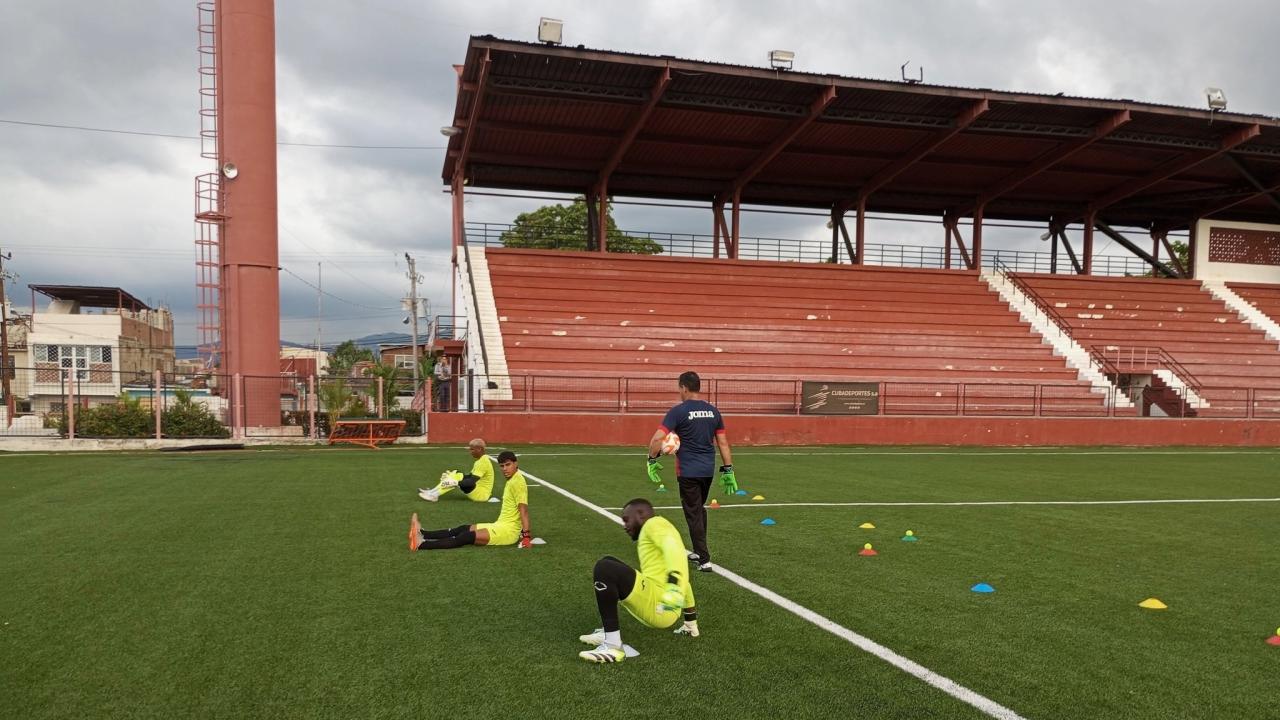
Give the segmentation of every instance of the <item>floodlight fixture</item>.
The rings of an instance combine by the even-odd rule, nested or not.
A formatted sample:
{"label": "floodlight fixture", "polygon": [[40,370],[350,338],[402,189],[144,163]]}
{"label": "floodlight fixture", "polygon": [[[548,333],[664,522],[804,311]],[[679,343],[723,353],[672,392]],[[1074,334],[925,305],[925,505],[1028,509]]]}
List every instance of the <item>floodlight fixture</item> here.
{"label": "floodlight fixture", "polygon": [[1046,231],[1040,235],[1040,241],[1048,241],[1052,236],[1052,231]]}
{"label": "floodlight fixture", "polygon": [[538,41],[550,45],[558,45],[562,44],[562,39],[563,21],[556,19],[542,17],[539,19],[538,32]]}
{"label": "floodlight fixture", "polygon": [[1205,92],[1208,106],[1210,110],[1215,112],[1224,111],[1227,107],[1227,100],[1225,94],[1222,89],[1213,87],[1206,87]]}
{"label": "floodlight fixture", "polygon": [[235,179],[238,175],[238,168],[233,162],[225,162],[221,167],[221,171],[224,177],[228,179]]}
{"label": "floodlight fixture", "polygon": [[773,69],[781,70],[784,69],[788,70],[792,69],[795,56],[794,51],[778,50],[771,50],[768,54],[770,65]]}
{"label": "floodlight fixture", "polygon": [[444,126],[440,128],[440,132],[443,136],[452,137],[461,134],[462,128],[455,126]]}

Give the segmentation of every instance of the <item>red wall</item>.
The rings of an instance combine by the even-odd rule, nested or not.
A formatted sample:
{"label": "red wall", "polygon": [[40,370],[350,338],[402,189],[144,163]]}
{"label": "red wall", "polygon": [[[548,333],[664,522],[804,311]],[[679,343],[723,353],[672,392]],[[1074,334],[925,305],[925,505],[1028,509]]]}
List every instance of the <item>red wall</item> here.
{"label": "red wall", "polygon": [[[809,445],[814,444],[895,445],[1059,446],[1127,445],[1132,446],[1280,446],[1280,421],[1146,418],[1089,419],[1067,418],[862,417],[732,416],[725,417],[731,443],[738,445]],[[436,443],[464,443],[475,437],[483,437],[495,444],[526,444],[645,445],[659,424],[659,415],[455,413],[431,413],[429,419],[428,441]]]}

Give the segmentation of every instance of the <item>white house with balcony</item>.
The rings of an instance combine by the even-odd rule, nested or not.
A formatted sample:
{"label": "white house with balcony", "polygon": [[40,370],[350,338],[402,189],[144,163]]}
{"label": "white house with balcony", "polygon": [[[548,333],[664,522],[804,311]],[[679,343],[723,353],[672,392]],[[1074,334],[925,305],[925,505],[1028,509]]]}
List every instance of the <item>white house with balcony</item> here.
{"label": "white house with balcony", "polygon": [[[27,340],[32,377],[29,388],[32,411],[39,413],[61,410],[69,396],[69,384],[76,397],[76,404],[83,407],[114,401],[126,388],[152,384],[155,370],[171,374],[174,366],[174,344],[172,314],[165,308],[152,308],[121,288],[53,285],[31,285],[33,310]],[[36,305],[36,294],[49,299],[44,308]]]}

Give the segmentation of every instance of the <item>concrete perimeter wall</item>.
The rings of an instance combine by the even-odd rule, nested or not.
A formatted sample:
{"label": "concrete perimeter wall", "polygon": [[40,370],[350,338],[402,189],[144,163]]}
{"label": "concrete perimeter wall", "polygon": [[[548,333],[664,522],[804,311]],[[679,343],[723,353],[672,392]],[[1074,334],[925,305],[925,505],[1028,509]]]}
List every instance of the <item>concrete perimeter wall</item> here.
{"label": "concrete perimeter wall", "polygon": [[[725,417],[730,442],[735,445],[950,445],[1005,446],[1217,446],[1246,447],[1280,446],[1280,421],[1148,418],[1114,419],[1050,418],[885,417],[819,417],[730,415]],[[462,443],[479,436],[496,445],[539,444],[646,445],[661,420],[659,416],[582,414],[431,413],[429,420],[429,443]]]}

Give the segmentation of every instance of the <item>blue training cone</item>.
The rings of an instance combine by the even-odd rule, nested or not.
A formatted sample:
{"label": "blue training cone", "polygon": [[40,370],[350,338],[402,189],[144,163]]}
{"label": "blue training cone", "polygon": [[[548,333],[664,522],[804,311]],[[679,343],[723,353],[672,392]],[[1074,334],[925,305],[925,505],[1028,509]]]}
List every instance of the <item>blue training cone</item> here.
{"label": "blue training cone", "polygon": [[771,518],[766,517],[766,518],[762,520],[760,524],[767,526],[771,526],[776,524],[775,520]]}
{"label": "blue training cone", "polygon": [[990,584],[984,583],[978,583],[971,588],[971,591],[977,593],[992,593],[996,591]]}
{"label": "blue training cone", "polygon": [[666,492],[668,491],[664,484],[659,484],[658,488],[657,488],[656,492]]}
{"label": "blue training cone", "polygon": [[745,496],[748,494],[746,490],[738,489],[735,494],[741,496]]}

